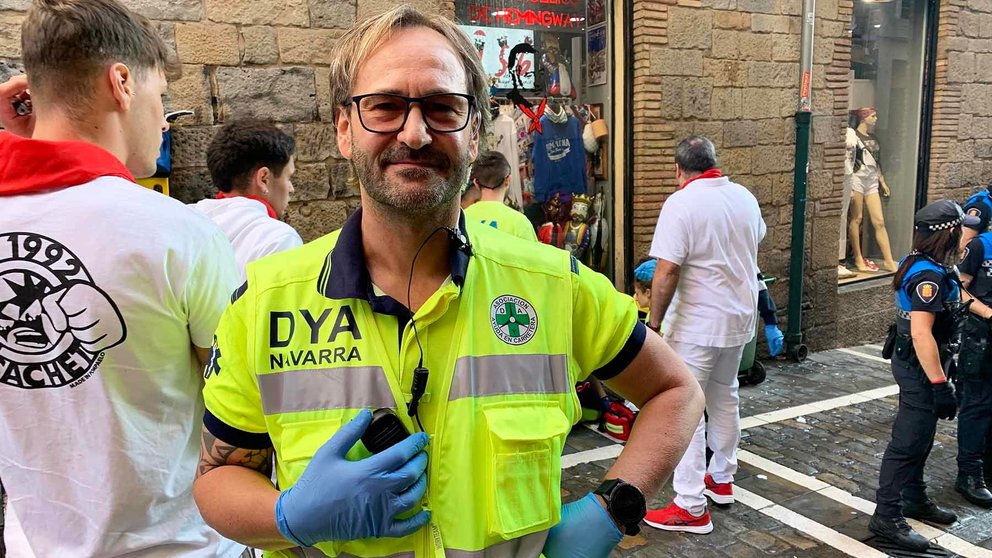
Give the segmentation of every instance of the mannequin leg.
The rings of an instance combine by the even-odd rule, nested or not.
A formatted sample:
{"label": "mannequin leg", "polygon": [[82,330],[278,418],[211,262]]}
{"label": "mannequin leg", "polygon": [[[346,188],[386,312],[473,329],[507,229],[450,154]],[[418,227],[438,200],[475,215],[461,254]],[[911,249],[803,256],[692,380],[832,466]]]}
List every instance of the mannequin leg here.
{"label": "mannequin leg", "polygon": [[882,269],[893,272],[897,270],[897,264],[893,259],[889,240],[885,226],[883,212],[879,194],[876,192],[865,197],[865,203],[869,214],[869,218],[874,229],[875,234],[875,238],[883,257]]}
{"label": "mannequin leg", "polygon": [[864,210],[864,194],[857,192],[852,192],[851,201],[848,213],[848,239],[852,248],[855,267],[860,271],[870,271],[866,266],[862,252],[861,243],[861,228]]}

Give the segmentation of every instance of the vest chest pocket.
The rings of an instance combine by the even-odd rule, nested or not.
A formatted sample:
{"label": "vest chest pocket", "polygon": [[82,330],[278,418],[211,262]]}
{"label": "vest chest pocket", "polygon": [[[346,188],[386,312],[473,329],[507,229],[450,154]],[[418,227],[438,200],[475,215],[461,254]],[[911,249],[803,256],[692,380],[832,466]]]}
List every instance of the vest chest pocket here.
{"label": "vest chest pocket", "polygon": [[486,405],[482,409],[486,424],[490,454],[487,489],[488,532],[492,536],[509,539],[548,528],[560,519],[560,504],[561,454],[565,437],[570,425],[557,403],[549,401],[529,401],[525,402],[505,402]]}
{"label": "vest chest pocket", "polygon": [[[316,451],[334,435],[345,422],[341,416],[320,419],[282,423],[278,440],[273,440],[276,450],[276,457],[281,484],[290,479],[294,483],[303,473]],[[284,489],[290,485],[280,487]]]}

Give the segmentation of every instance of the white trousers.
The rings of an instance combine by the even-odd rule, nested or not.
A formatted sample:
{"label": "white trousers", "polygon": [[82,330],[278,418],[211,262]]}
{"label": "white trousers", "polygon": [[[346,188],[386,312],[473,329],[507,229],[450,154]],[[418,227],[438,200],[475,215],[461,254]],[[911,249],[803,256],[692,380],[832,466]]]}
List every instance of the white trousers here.
{"label": "white trousers", "polygon": [[674,503],[697,516],[706,510],[706,499],[704,495],[704,477],[707,471],[705,454],[707,445],[714,452],[708,470],[716,483],[732,483],[737,469],[737,451],[740,440],[739,387],[737,375],[745,345],[727,348],[710,347],[672,341],[668,344],[681,356],[700,384],[705,396],[705,403],[708,421],[701,419],[686,452],[674,471],[673,486],[677,494]]}

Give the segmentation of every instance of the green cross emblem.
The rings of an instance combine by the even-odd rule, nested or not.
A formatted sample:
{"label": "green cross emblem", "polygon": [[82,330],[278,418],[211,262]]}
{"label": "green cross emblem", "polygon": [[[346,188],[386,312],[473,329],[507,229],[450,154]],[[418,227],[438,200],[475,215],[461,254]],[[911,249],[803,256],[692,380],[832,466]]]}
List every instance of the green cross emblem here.
{"label": "green cross emblem", "polygon": [[497,315],[496,318],[497,324],[501,327],[506,327],[508,331],[508,335],[513,338],[517,338],[522,335],[521,326],[530,327],[530,319],[527,313],[518,313],[514,302],[506,302],[504,305],[505,312]]}

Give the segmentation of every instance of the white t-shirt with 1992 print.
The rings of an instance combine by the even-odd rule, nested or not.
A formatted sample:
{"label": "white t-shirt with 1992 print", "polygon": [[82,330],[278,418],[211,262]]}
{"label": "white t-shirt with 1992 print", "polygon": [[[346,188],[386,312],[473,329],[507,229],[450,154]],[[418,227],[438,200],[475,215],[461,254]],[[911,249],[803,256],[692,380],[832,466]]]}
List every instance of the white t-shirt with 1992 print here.
{"label": "white t-shirt with 1992 print", "polygon": [[203,412],[201,371],[193,346],[210,348],[215,328],[238,279],[229,241],[211,221],[178,202],[117,177],[101,177],[83,185],[0,198],[0,475],[24,537],[8,537],[8,556],[66,557],[105,556],[225,558],[239,555],[243,547],[223,538],[204,523],[192,499]]}

